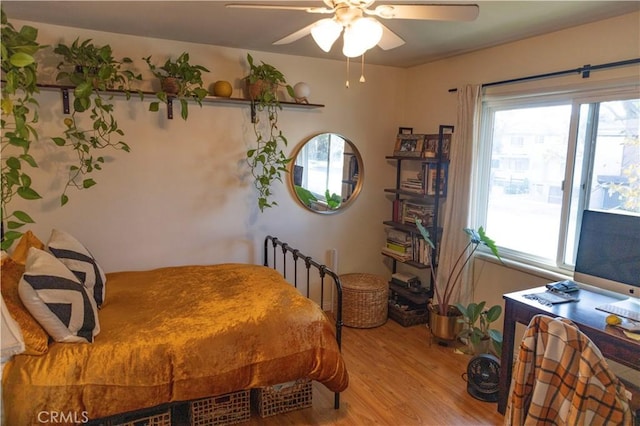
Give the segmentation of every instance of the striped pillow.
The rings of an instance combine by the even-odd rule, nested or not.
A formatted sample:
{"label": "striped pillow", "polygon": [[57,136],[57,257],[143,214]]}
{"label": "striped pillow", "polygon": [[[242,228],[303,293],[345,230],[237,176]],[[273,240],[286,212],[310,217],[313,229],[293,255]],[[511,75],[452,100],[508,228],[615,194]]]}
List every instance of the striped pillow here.
{"label": "striped pillow", "polygon": [[34,248],[29,248],[25,270],[18,286],[18,292],[25,307],[55,341],[68,343],[81,342],[93,342],[94,336],[98,334],[100,330],[97,309],[95,302],[86,289],[66,266],[48,252]]}
{"label": "striped pillow", "polygon": [[104,271],[98,264],[92,254],[76,239],[66,232],[54,229],[47,244],[48,250],[74,273],[93,297],[99,309],[104,302],[106,286],[106,277]]}

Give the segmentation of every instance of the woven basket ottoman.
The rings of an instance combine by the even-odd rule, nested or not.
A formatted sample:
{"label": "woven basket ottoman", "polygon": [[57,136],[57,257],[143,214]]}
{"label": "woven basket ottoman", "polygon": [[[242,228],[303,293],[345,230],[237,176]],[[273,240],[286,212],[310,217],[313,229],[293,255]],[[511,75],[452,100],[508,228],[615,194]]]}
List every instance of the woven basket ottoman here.
{"label": "woven basket ottoman", "polygon": [[364,273],[351,273],[340,276],[343,292],[343,325],[356,328],[370,328],[377,327],[383,324],[387,321],[388,313],[388,282],[383,278],[376,275]]}

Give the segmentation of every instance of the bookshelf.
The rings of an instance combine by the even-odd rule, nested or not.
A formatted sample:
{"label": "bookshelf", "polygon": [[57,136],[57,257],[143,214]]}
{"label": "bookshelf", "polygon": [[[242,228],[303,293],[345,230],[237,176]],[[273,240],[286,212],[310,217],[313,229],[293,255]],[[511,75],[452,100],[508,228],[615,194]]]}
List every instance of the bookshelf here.
{"label": "bookshelf", "polygon": [[[386,160],[396,162],[396,176],[395,187],[384,189],[385,193],[393,194],[390,219],[383,221],[387,238],[381,254],[391,259],[393,275],[395,274],[399,263],[420,270],[429,270],[431,263],[437,268],[438,248],[442,230],[439,220],[442,203],[447,195],[447,189],[449,166],[449,150],[454,127],[450,125],[439,125],[438,134],[428,135],[410,135],[412,140],[423,139],[420,144],[423,148],[421,155],[399,155],[398,151],[391,156],[387,156]],[[425,309],[427,301],[432,292],[416,294],[395,283],[390,283],[390,294],[392,299],[412,309]],[[415,224],[417,218],[421,219],[422,223],[429,232],[435,248],[431,248],[421,236]],[[434,288],[430,278],[429,289]],[[399,140],[404,135],[398,135]]]}

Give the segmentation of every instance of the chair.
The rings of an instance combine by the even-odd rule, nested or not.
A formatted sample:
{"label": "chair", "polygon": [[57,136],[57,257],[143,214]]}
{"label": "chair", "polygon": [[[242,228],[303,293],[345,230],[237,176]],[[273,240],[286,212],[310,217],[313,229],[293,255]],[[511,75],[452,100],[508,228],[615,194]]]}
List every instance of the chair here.
{"label": "chair", "polygon": [[585,335],[569,320],[541,315],[533,317],[524,335],[514,369],[505,420],[506,425],[631,425],[632,417],[624,387],[616,376],[611,371],[600,351],[590,339]]}

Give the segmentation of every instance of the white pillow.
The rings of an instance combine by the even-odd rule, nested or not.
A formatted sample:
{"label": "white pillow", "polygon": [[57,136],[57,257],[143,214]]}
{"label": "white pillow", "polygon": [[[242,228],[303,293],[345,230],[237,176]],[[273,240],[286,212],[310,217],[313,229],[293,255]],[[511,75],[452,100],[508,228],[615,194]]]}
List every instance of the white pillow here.
{"label": "white pillow", "polygon": [[12,357],[25,351],[25,343],[19,326],[10,314],[5,304],[3,297],[0,297],[1,309],[1,321],[2,319],[1,330],[2,334],[0,335],[1,345],[1,351],[0,362],[4,363]]}
{"label": "white pillow", "polygon": [[26,308],[55,341],[68,343],[77,342],[93,342],[93,337],[97,335],[100,330],[96,304],[85,288],[71,271],[50,253],[31,247],[28,252],[24,273],[18,285],[19,295]]}
{"label": "white pillow", "polygon": [[93,256],[78,240],[66,232],[54,229],[47,244],[48,250],[73,272],[93,297],[99,309],[104,302],[106,287],[106,275]]}

